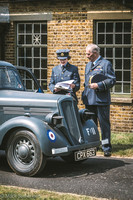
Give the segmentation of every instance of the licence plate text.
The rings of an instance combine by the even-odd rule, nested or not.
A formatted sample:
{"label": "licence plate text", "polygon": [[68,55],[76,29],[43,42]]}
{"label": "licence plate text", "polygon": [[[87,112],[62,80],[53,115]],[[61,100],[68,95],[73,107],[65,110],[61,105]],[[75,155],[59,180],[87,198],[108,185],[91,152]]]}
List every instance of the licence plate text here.
{"label": "licence plate text", "polygon": [[75,161],[78,161],[83,160],[96,155],[96,148],[89,148],[91,149],[82,150],[75,152]]}

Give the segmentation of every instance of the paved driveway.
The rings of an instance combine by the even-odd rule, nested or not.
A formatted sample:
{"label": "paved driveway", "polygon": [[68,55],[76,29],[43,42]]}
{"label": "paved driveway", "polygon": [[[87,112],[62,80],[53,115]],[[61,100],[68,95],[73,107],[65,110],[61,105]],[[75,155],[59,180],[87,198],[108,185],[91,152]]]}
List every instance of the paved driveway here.
{"label": "paved driveway", "polygon": [[109,158],[101,157],[97,157],[91,158],[81,164],[69,164],[65,163],[62,159],[58,157],[53,159],[49,159],[47,163],[46,167],[39,177],[24,177],[16,175],[9,167],[6,160],[4,153],[0,151],[0,185],[10,185],[30,188],[51,190],[60,192],[81,194],[85,195],[105,198],[123,200],[133,200],[133,159],[115,158],[113,157]]}

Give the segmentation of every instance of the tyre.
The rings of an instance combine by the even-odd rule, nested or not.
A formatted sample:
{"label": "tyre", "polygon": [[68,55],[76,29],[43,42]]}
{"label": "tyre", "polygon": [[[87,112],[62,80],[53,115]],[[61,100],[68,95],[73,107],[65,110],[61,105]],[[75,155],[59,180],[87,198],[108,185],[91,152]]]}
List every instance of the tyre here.
{"label": "tyre", "polygon": [[42,171],[46,164],[46,158],[43,154],[41,150],[40,145],[36,137],[31,131],[25,130],[18,130],[13,133],[8,142],[7,147],[6,153],[8,162],[13,171],[17,174],[25,176],[33,176]]}

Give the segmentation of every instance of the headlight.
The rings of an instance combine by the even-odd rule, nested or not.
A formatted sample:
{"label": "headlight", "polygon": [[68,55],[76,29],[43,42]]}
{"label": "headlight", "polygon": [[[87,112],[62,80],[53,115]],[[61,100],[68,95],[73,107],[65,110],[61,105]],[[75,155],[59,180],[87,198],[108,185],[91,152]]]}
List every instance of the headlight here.
{"label": "headlight", "polygon": [[49,113],[45,118],[45,123],[46,121],[49,125],[53,125],[56,126],[57,124],[61,124],[62,122],[63,117],[58,115],[57,113]]}
{"label": "headlight", "polygon": [[87,121],[87,120],[92,118],[90,117],[95,114],[91,112],[90,113],[88,109],[83,109],[79,111],[80,117],[82,122]]}

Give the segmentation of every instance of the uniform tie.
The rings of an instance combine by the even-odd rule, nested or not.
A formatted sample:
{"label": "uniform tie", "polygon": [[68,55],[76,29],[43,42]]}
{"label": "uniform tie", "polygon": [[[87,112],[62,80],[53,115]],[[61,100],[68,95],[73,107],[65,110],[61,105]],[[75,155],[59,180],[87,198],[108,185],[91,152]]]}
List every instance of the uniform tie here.
{"label": "uniform tie", "polygon": [[62,73],[64,73],[66,69],[66,68],[63,64],[61,68],[62,68]]}
{"label": "uniform tie", "polygon": [[93,61],[91,67],[94,67],[94,64]]}

